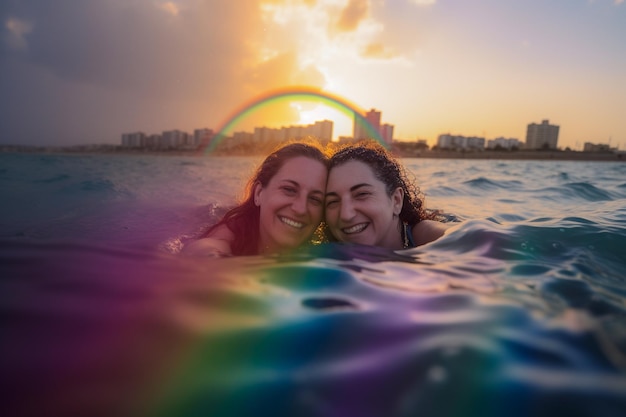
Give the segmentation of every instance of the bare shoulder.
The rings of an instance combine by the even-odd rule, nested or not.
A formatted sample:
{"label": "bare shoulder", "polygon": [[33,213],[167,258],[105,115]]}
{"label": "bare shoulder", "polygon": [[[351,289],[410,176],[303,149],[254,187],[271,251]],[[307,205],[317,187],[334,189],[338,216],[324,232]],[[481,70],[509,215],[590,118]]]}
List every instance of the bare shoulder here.
{"label": "bare shoulder", "polygon": [[233,242],[235,237],[233,232],[225,225],[221,225],[211,232],[212,233],[205,238],[207,238],[218,239],[227,241],[229,244]]}
{"label": "bare shoulder", "polygon": [[433,220],[422,220],[413,227],[412,232],[415,244],[419,246],[432,242],[443,236],[448,227],[445,223]]}
{"label": "bare shoulder", "polygon": [[217,257],[226,256],[231,256],[232,252],[231,245],[234,239],[233,233],[225,226],[221,226],[212,232],[208,237],[196,240],[185,245],[182,251],[183,254],[193,256]]}

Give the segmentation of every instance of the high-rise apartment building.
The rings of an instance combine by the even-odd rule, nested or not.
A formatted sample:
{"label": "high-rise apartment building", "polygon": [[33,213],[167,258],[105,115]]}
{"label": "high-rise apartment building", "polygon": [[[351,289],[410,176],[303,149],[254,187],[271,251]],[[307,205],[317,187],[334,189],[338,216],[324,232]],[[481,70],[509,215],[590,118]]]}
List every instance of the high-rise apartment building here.
{"label": "high-rise apartment building", "polygon": [[333,127],[333,122],[329,120],[324,120],[322,121],[318,121],[316,122],[308,128],[309,134],[313,136],[318,138],[322,143],[328,143],[332,141]]}
{"label": "high-rise apartment building", "polygon": [[[355,114],[353,133],[354,140],[370,139],[374,139],[372,135]],[[374,109],[369,110],[363,117],[367,120],[375,132],[377,132],[380,136],[381,120],[381,112]]]}
{"label": "high-rise apartment building", "polygon": [[204,145],[208,145],[213,137],[214,133],[212,129],[204,128],[200,129],[195,129],[193,136],[193,146]]}
{"label": "high-rise apartment building", "polygon": [[167,131],[163,131],[161,135],[161,140],[160,147],[167,149],[172,149],[180,147],[188,144],[188,140],[189,134],[185,132],[176,129],[176,130]]}
{"label": "high-rise apartment building", "polygon": [[355,140],[376,139],[373,132],[377,133],[380,138],[388,145],[391,145],[393,141],[393,136],[394,126],[389,124],[381,124],[381,112],[374,109],[372,109],[362,117],[368,122],[371,127],[371,131],[361,120],[356,114],[354,119],[353,138]]}
{"label": "high-rise apartment building", "polygon": [[122,147],[140,147],[145,146],[146,135],[142,132],[135,132],[133,133],[128,133],[122,134]]}
{"label": "high-rise apartment building", "polygon": [[526,149],[556,149],[558,140],[559,126],[550,124],[548,120],[543,120],[541,124],[532,123],[527,126],[526,145]]}
{"label": "high-rise apartment building", "polygon": [[393,136],[394,126],[389,124],[384,124],[379,128],[380,135],[382,139],[387,145],[391,145],[393,140]]}

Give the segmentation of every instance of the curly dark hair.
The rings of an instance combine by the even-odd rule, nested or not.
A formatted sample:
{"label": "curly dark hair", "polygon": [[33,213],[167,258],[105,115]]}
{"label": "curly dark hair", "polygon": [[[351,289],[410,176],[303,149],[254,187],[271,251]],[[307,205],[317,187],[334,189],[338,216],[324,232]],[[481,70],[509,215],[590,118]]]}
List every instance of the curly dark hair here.
{"label": "curly dark hair", "polygon": [[348,144],[338,149],[331,157],[329,163],[329,172],[335,167],[352,160],[360,161],[371,167],[377,179],[384,183],[389,197],[399,186],[403,191],[403,205],[399,217],[401,222],[405,222],[411,227],[425,219],[438,219],[438,213],[426,210],[424,203],[425,198],[423,194],[415,183],[414,179],[409,177],[408,173],[399,161],[388,152],[385,148],[375,141],[366,141],[353,144]]}
{"label": "curly dark hair", "polygon": [[222,219],[206,231],[200,238],[209,237],[213,231],[221,225],[225,225],[234,234],[234,240],[231,246],[232,254],[236,256],[258,254],[260,235],[260,208],[254,204],[254,187],[258,182],[262,187],[266,187],[270,181],[282,167],[287,160],[301,156],[307,157],[321,162],[324,166],[328,167],[328,156],[324,148],[313,139],[295,141],[280,145],[271,153],[264,160],[247,183],[243,200],[240,204],[226,212]]}

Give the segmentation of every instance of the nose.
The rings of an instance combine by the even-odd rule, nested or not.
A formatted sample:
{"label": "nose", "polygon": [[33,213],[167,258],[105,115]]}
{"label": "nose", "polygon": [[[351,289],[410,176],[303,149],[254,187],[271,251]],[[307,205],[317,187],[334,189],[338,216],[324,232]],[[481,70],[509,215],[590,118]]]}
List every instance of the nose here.
{"label": "nose", "polygon": [[340,220],[344,222],[347,222],[352,219],[355,215],[355,211],[353,205],[349,200],[345,200],[340,203]]}
{"label": "nose", "polygon": [[306,213],[307,209],[307,196],[305,195],[299,195],[298,197],[294,199],[291,206],[294,213],[302,215]]}

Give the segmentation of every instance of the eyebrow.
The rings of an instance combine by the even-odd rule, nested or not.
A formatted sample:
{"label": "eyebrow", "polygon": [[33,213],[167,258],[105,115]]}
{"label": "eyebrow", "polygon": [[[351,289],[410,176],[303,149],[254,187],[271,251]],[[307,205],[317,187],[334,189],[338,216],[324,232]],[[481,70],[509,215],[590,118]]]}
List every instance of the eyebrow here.
{"label": "eyebrow", "polygon": [[[350,187],[350,192],[353,192],[358,189],[364,187],[372,187],[372,185],[368,183],[360,183]],[[326,193],[326,196],[337,196],[339,195],[335,192],[330,192]]]}
{"label": "eyebrow", "polygon": [[[286,182],[291,184],[296,187],[301,188],[301,184],[296,181],[289,179],[283,179],[282,182]],[[324,194],[321,190],[317,189],[315,189],[311,191],[311,193],[320,194],[324,195]]]}

